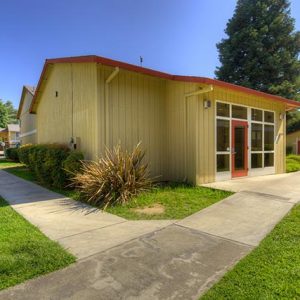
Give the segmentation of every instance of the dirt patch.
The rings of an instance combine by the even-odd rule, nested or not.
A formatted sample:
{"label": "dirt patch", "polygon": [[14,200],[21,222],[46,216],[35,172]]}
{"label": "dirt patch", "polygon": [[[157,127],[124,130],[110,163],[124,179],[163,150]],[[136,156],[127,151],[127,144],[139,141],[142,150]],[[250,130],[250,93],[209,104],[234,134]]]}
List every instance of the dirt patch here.
{"label": "dirt patch", "polygon": [[165,209],[163,205],[159,204],[155,204],[153,205],[148,207],[140,208],[133,208],[132,210],[137,213],[142,214],[152,215],[159,214],[163,214],[165,211]]}

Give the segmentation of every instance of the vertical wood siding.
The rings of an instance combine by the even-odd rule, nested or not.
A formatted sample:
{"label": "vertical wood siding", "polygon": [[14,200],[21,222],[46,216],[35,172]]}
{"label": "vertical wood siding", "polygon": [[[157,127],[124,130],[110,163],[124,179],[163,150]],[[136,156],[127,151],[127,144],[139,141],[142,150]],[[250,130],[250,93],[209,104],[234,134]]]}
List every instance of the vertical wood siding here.
{"label": "vertical wood siding", "polygon": [[[71,64],[66,63],[54,65],[46,84],[37,109],[37,129],[38,143],[57,143],[68,144],[72,137],[79,137],[80,141],[80,148],[85,154],[87,159],[91,159],[96,157],[96,126],[97,122],[96,101],[97,97],[96,74],[96,65],[91,63],[83,64]],[[56,98],[56,92],[59,94]]]}
{"label": "vertical wood siding", "polygon": [[[195,91],[205,85],[172,81],[132,72],[121,70],[108,86],[108,104],[106,108],[105,93],[105,81],[114,70],[114,68],[94,63],[88,63],[72,64],[65,63],[54,65],[49,75],[37,109],[38,143],[69,143],[71,136],[79,137],[81,141],[81,149],[89,160],[103,155],[106,146],[111,148],[120,142],[123,147],[130,151],[140,140],[147,153],[146,160],[150,162],[152,176],[160,176],[161,180],[181,181],[186,179],[190,182],[198,184],[215,181],[216,160],[215,145],[215,110],[216,100],[228,102],[275,111],[275,135],[282,134],[275,146],[275,165],[276,173],[285,172],[285,120],[280,120],[279,114],[284,112],[285,108],[284,104],[278,103],[259,97],[216,87],[212,92],[202,95],[185,98],[185,94]],[[204,109],[203,102],[206,98],[212,101],[212,108]],[[57,90],[59,97],[54,97]]]}
{"label": "vertical wood siding", "polygon": [[[21,113],[20,116],[20,134],[22,134],[30,132],[36,129],[36,115],[32,114],[29,113],[29,110],[31,103],[33,97],[32,94],[27,91],[24,97],[24,100]],[[35,144],[36,142],[36,134],[30,134],[32,135],[25,136],[20,138],[23,145],[26,144]]]}
{"label": "vertical wood siding", "polygon": [[[131,150],[137,143],[141,142],[144,149],[146,149],[146,161],[150,162],[151,175],[156,176],[163,180],[166,178],[166,150],[165,146],[166,124],[165,120],[166,116],[165,107],[165,80],[141,74],[121,70],[115,78],[109,83],[108,94],[108,116],[106,115],[105,102],[105,82],[114,69],[106,66],[98,66],[98,109],[99,119],[98,127],[99,131],[98,136],[98,147],[99,155],[104,154],[105,146],[111,148],[119,143],[126,149]],[[105,137],[106,118],[108,118],[108,143],[106,146]]]}
{"label": "vertical wood siding", "polygon": [[[279,115],[285,111],[284,104],[270,101],[263,98],[219,88],[215,86],[213,91],[209,93],[187,98],[187,127],[188,125],[187,138],[185,132],[185,94],[199,89],[202,85],[172,81],[168,81],[167,86],[167,107],[166,112],[168,133],[168,176],[169,180],[182,181],[187,175],[188,181],[198,184],[206,183],[215,181],[216,164],[215,135],[215,112],[216,100],[263,109],[275,111],[275,137],[280,134],[279,140],[275,147],[275,169],[276,173],[281,173],[285,172],[285,120],[280,120]],[[211,108],[205,110],[203,101],[206,99],[211,100],[212,104]],[[187,170],[185,173],[185,140],[187,143]]]}
{"label": "vertical wood siding", "polygon": [[[195,91],[198,87],[197,84],[172,81],[167,81],[166,108],[167,132],[167,143],[166,148],[168,153],[167,157],[168,175],[168,179],[174,181],[179,181],[188,180],[193,183],[195,182],[196,162],[196,153],[197,129],[195,126],[196,120],[198,117],[197,104],[197,96],[190,97],[185,100],[185,94]],[[187,155],[185,158],[185,153],[187,150]]]}
{"label": "vertical wood siding", "polygon": [[300,140],[300,131],[296,131],[296,132],[291,133],[287,135],[286,136],[286,145],[287,147],[291,147],[292,149],[292,153],[295,154],[297,153],[297,140]]}

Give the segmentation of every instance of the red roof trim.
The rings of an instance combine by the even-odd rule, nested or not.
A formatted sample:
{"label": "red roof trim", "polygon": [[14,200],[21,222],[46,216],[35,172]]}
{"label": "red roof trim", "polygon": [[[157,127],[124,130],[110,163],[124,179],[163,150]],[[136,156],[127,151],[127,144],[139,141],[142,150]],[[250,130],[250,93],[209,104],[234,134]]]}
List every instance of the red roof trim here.
{"label": "red roof trim", "polygon": [[285,103],[291,108],[300,107],[300,102],[293,100],[288,99],[278,96],[262,92],[248,88],[225,82],[218,80],[203,77],[174,75],[138,66],[119,61],[114,60],[98,56],[90,55],[92,56],[85,56],[69,57],[49,59],[46,60],[38,83],[37,88],[30,107],[30,112],[33,112],[33,107],[36,101],[46,71],[49,64],[66,63],[97,63],[109,66],[116,67],[127,70],[161,78],[166,79],[187,82],[192,82],[206,84],[210,84],[224,88],[236,91],[254,95]]}

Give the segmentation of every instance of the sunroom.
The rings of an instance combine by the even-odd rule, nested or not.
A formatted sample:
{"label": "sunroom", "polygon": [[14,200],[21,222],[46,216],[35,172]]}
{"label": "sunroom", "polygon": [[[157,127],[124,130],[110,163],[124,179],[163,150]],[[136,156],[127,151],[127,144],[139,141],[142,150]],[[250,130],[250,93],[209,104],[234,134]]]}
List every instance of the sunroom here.
{"label": "sunroom", "polygon": [[[216,126],[216,181],[225,180],[237,177],[271,174],[275,173],[275,166],[276,122],[275,111],[261,109],[228,102],[216,101],[216,108],[215,112]],[[283,114],[280,118],[285,118]]]}

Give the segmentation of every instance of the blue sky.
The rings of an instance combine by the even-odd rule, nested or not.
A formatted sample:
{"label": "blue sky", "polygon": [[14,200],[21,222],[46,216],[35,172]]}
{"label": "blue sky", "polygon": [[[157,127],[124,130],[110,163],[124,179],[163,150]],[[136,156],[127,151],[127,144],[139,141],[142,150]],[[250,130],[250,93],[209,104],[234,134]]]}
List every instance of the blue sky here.
{"label": "blue sky", "polygon": [[[214,77],[214,71],[218,63],[218,55],[215,44],[225,36],[224,31],[227,21],[232,15],[236,4],[236,0],[81,0],[29,0],[25,1],[17,0],[10,0],[0,2],[0,98],[12,101],[17,107],[23,84],[36,85],[45,59],[58,57],[95,54],[139,65],[139,55],[143,56],[144,60],[143,66],[175,74]],[[292,15],[296,20],[296,28],[300,31],[300,0],[292,0]]]}

